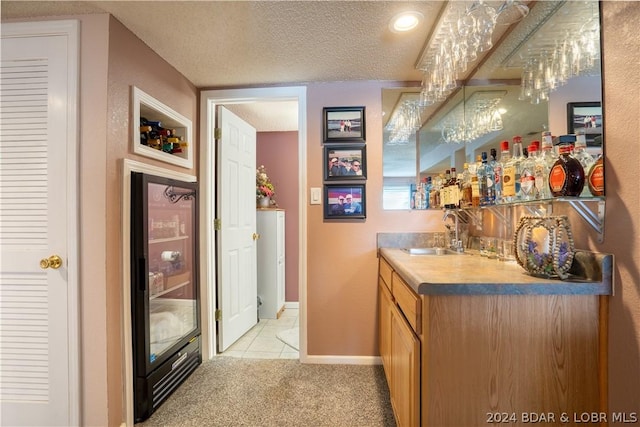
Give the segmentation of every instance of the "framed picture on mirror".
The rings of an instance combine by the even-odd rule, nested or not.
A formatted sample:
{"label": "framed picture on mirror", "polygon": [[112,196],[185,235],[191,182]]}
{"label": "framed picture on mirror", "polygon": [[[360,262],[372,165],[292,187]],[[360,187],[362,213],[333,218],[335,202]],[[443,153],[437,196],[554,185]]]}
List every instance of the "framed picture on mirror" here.
{"label": "framed picture on mirror", "polygon": [[366,205],[365,184],[326,184],[324,187],[324,219],[366,219]]}
{"label": "framed picture on mirror", "polygon": [[366,180],[366,146],[363,144],[337,145],[330,144],[324,146],[324,181],[351,180]]}
{"label": "framed picture on mirror", "polygon": [[573,103],[567,103],[567,130],[568,134],[574,134],[579,130],[584,130],[586,137],[587,146],[602,146],[602,108],[600,102],[575,102]]}
{"label": "framed picture on mirror", "polygon": [[323,107],[323,139],[324,143],[357,142],[365,143],[365,107],[362,106],[358,107]]}

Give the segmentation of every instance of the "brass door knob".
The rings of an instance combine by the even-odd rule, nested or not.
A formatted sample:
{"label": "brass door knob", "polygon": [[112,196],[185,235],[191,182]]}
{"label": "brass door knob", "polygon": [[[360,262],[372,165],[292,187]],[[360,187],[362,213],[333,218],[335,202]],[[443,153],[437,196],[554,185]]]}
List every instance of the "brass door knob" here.
{"label": "brass door knob", "polygon": [[43,269],[51,268],[53,269],[57,269],[61,266],[63,261],[61,257],[57,255],[53,255],[48,258],[44,258],[40,260],[40,267]]}
{"label": "brass door knob", "polygon": [[260,234],[256,233],[253,233],[253,239],[254,241],[260,238]]}

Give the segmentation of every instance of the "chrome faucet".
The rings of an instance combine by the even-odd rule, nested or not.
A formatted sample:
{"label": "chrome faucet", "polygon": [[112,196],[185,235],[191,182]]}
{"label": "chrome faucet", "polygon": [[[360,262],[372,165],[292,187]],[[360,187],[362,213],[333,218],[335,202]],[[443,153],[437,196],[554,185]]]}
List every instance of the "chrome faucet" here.
{"label": "chrome faucet", "polygon": [[[443,222],[445,222],[445,227],[447,228],[449,236],[449,245],[450,249],[455,250],[461,252],[463,251],[463,246],[461,241],[459,238],[459,219],[458,214],[454,211],[446,209],[443,218]],[[453,218],[453,224],[447,224],[447,218]],[[455,230],[452,230],[452,225]]]}

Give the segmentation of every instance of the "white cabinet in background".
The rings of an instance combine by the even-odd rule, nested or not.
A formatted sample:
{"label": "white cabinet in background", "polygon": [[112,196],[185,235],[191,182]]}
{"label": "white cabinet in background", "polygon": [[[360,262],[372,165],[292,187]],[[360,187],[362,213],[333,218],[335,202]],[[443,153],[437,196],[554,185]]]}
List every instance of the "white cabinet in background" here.
{"label": "white cabinet in background", "polygon": [[257,233],[261,236],[257,241],[257,276],[258,296],[262,302],[259,308],[259,318],[264,319],[277,319],[283,310],[285,301],[285,211],[280,209],[257,209]]}

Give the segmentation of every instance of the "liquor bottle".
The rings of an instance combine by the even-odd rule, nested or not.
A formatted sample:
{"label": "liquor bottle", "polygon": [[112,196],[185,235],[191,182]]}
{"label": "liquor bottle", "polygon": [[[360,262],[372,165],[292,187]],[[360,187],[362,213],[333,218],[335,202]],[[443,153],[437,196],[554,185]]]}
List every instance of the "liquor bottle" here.
{"label": "liquor bottle", "polygon": [[423,205],[424,209],[428,209],[431,208],[430,201],[430,193],[432,189],[432,179],[430,176],[426,178],[424,178],[425,183],[424,190],[424,196]]}
{"label": "liquor bottle", "polygon": [[[576,158],[580,162],[584,169],[585,173],[588,173],[595,162],[595,159],[586,150],[586,137],[584,129],[579,129],[576,134],[576,139],[574,149],[572,156]],[[588,185],[585,185],[582,192],[579,196],[590,196]]]}
{"label": "liquor bottle", "polygon": [[410,184],[410,209],[417,209],[416,203],[417,191],[417,185],[415,184]]}
{"label": "liquor bottle", "polygon": [[459,188],[457,178],[456,167],[451,167],[450,173],[450,177],[448,185],[448,189],[449,193],[448,195],[449,199],[448,208],[454,209],[459,207],[459,201],[460,197],[459,192]]}
{"label": "liquor bottle", "polygon": [[503,198],[503,175],[504,163],[509,159],[510,155],[508,144],[508,141],[502,141],[500,145],[501,145],[501,156],[499,161],[496,161],[495,165],[493,166],[494,170],[495,179],[494,183],[496,196],[496,203],[499,204],[503,203],[502,196]]}
{"label": "liquor bottle", "polygon": [[422,201],[421,183],[419,181],[416,185],[415,193],[414,191],[413,196],[413,208],[416,209],[421,209]]}
{"label": "liquor bottle", "polygon": [[459,198],[458,199],[458,207],[460,208],[464,207],[463,198],[463,190],[464,176],[463,172],[461,172],[457,174],[457,181]]}
{"label": "liquor bottle", "polygon": [[485,198],[487,194],[487,152],[482,152],[480,157],[481,161],[480,165],[477,170],[478,187],[479,199],[479,205],[483,207],[486,203]]}
{"label": "liquor bottle", "polygon": [[520,178],[519,173],[520,163],[522,154],[521,143],[521,139],[516,139],[514,136],[514,143],[513,154],[507,161],[503,163],[503,179],[502,202],[507,203],[517,201],[518,199],[520,187],[519,178]]}
{"label": "liquor bottle", "polygon": [[601,154],[590,168],[587,181],[590,192],[593,196],[604,196],[605,192],[604,181],[604,169],[603,158]]}
{"label": "liquor bottle", "polygon": [[533,143],[529,145],[528,152],[529,156],[521,162],[520,185],[520,200],[534,200],[538,198],[535,183],[535,168],[537,153],[537,146]]}
{"label": "liquor bottle", "polygon": [[571,144],[561,136],[560,139],[561,142],[559,147],[560,155],[558,159],[554,164],[550,171],[549,178],[549,185],[552,196],[557,197],[570,196],[575,197],[580,195],[583,189],[585,182],[585,173],[583,168],[579,161],[570,155],[571,149]]}
{"label": "liquor bottle", "polygon": [[480,154],[476,157],[476,162],[470,165],[471,180],[472,198],[472,207],[480,207],[480,192],[478,176],[478,168],[479,170],[478,164],[482,162]]}
{"label": "liquor bottle", "polygon": [[495,173],[494,169],[496,162],[496,152],[495,148],[490,150],[491,155],[491,159],[488,160],[485,167],[486,181],[485,205],[495,205],[496,201],[495,178]]}
{"label": "liquor bottle", "polygon": [[461,185],[462,187],[461,208],[466,208],[471,207],[472,203],[471,176],[469,170],[469,164],[464,162],[464,168],[462,176],[462,181]]}
{"label": "liquor bottle", "polygon": [[441,207],[445,209],[449,207],[449,189],[450,171],[448,168],[445,172],[444,177],[442,181],[441,194],[440,199],[441,203]]}
{"label": "liquor bottle", "polygon": [[432,209],[438,209],[440,206],[440,202],[439,198],[440,192],[439,181],[439,177],[436,176],[432,181],[432,187],[429,196],[430,196],[429,205]]}
{"label": "liquor bottle", "polygon": [[522,138],[519,136],[513,136],[513,143],[512,162],[515,163],[515,182],[516,200],[520,200],[521,190],[520,184],[521,165],[522,161],[527,158],[524,153],[522,142]]}

